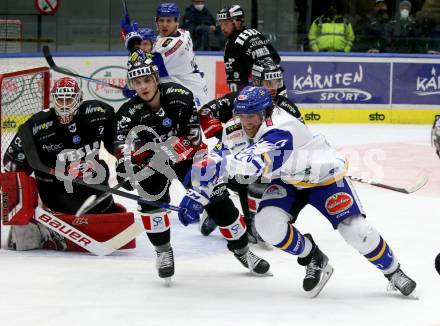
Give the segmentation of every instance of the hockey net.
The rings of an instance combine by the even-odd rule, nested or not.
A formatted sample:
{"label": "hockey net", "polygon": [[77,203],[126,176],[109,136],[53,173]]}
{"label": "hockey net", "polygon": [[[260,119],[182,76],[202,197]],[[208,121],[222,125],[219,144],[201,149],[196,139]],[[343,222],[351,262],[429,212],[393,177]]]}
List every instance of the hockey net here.
{"label": "hockey net", "polygon": [[[17,131],[18,127],[26,121],[33,114],[49,107],[50,72],[48,67],[41,67],[32,69],[0,74],[0,106],[1,124],[0,129],[1,145],[1,172],[4,172],[3,157],[6,151]],[[0,245],[1,243],[1,227],[0,229]],[[2,222],[4,216],[2,209]],[[3,203],[3,195],[0,202]]]}

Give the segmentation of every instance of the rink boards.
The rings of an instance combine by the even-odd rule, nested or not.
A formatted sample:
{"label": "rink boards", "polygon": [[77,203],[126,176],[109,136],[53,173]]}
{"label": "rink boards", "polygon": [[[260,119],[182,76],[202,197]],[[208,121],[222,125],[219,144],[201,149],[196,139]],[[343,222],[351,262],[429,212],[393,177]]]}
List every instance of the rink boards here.
{"label": "rink boards", "polygon": [[[286,89],[289,97],[298,105],[306,121],[310,123],[369,123],[373,124],[392,123],[431,124],[435,115],[440,113],[440,58],[432,55],[417,55],[409,56],[395,55],[335,54],[329,55],[294,53],[282,53],[282,64]],[[109,53],[103,52],[75,53],[53,53],[56,64],[79,74],[121,86],[125,85],[126,64],[126,53]],[[205,73],[210,98],[218,97],[227,92],[222,53],[197,53],[197,62],[201,71]],[[126,100],[119,90],[84,80],[78,80],[84,92],[85,99],[99,99],[107,102],[117,108]],[[5,67],[10,71],[47,65],[42,55],[35,53],[30,54],[0,55],[0,66]],[[52,71],[52,81],[62,75]],[[4,121],[11,125],[11,118],[3,117]]]}

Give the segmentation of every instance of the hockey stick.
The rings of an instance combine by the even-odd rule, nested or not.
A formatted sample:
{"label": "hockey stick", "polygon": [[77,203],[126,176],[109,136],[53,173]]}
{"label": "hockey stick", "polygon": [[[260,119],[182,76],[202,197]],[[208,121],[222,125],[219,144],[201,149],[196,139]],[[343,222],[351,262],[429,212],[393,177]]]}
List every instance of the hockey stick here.
{"label": "hockey stick", "polygon": [[101,256],[107,255],[120,248],[145,231],[139,224],[135,222],[111,239],[104,242],[100,242],[87,235],[49,212],[38,206],[37,205],[35,212],[35,220],[79,246],[96,255]]}
{"label": "hockey stick", "polygon": [[381,183],[375,181],[352,176],[346,176],[350,179],[357,182],[369,184],[373,186],[379,187],[398,192],[409,194],[417,191],[423,187],[428,181],[428,177],[425,175],[421,175],[414,181],[412,185],[405,187],[400,187],[388,184]]}
{"label": "hockey stick", "polygon": [[87,183],[80,179],[65,176],[63,172],[56,171],[56,170],[45,165],[41,160],[36,150],[36,145],[33,138],[32,132],[28,125],[24,123],[20,128],[22,139],[22,147],[28,162],[32,169],[52,175],[63,181],[72,182],[102,192],[106,192],[136,201],[145,204],[160,208],[176,211],[186,211],[186,208],[183,208],[166,203],[155,201],[149,201],[137,195],[121,191],[117,189],[114,189],[106,185]]}
{"label": "hockey stick", "polygon": [[126,0],[122,0],[122,3],[124,11],[124,15],[127,17],[129,17],[128,8],[126,2]]}
{"label": "hockey stick", "polygon": [[[103,194],[98,197],[96,195],[92,195],[84,201],[80,208],[76,211],[75,216],[79,217],[79,216],[84,214],[91,210],[92,209],[111,196],[111,193],[108,192]],[[125,183],[129,182],[129,179],[124,179],[112,188],[116,190],[124,186]]]}
{"label": "hockey stick", "polygon": [[87,80],[93,82],[108,86],[114,88],[122,90],[125,88],[114,84],[113,84],[100,80],[80,75],[72,72],[65,68],[57,66],[51,54],[50,50],[48,46],[43,46],[43,54],[47,62],[51,69],[59,73],[67,75],[73,77],[75,77]]}

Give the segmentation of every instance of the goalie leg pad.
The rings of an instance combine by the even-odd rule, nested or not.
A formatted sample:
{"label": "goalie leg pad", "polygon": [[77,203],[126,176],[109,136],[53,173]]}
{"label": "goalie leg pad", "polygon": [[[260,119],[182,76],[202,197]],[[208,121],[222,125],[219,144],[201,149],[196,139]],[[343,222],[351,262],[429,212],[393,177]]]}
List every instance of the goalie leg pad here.
{"label": "goalie leg pad", "polygon": [[1,174],[1,184],[3,197],[2,210],[2,220],[5,225],[26,225],[33,218],[35,208],[38,202],[38,192],[35,179],[22,172],[6,172]]}
{"label": "goalie leg pad", "polygon": [[20,251],[30,250],[37,249],[41,248],[42,239],[42,235],[40,229],[36,223],[32,221],[26,225],[14,225],[10,227],[8,235],[7,245],[8,249]]}
{"label": "goalie leg pad", "polygon": [[67,244],[65,238],[61,235],[49,229],[40,223],[31,220],[27,225],[15,225],[11,226],[8,236],[8,248],[13,250],[22,251],[37,249],[43,249],[64,251],[67,250]]}
{"label": "goalie leg pad", "polygon": [[363,255],[373,264],[383,272],[387,274],[394,272],[398,267],[398,261],[390,247],[375,229],[368,222],[362,215],[356,215],[342,221],[338,226],[338,230],[344,240]]}

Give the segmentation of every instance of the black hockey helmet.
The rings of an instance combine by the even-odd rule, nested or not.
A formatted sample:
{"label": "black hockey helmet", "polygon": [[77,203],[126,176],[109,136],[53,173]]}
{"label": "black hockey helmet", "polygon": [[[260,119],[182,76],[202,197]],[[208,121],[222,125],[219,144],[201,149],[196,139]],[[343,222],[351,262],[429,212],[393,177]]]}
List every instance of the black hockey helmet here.
{"label": "black hockey helmet", "polygon": [[147,55],[141,50],[136,50],[131,56],[127,64],[128,69],[127,74],[127,84],[130,89],[133,89],[132,80],[142,76],[153,76],[158,84],[159,82],[159,70],[158,68],[151,58]]}
{"label": "black hockey helmet", "polygon": [[284,84],[283,79],[283,74],[281,66],[277,64],[269,57],[259,60],[255,62],[252,68],[252,84],[255,86],[269,86],[267,85],[263,85],[263,81],[270,81],[270,84],[272,84],[272,87],[267,87],[270,89],[272,96],[276,96],[279,90],[283,89]]}
{"label": "black hockey helmet", "polygon": [[237,20],[244,21],[244,11],[241,7],[241,6],[236,4],[234,5],[227,5],[220,10],[217,14],[217,22],[219,22],[225,20]]}

